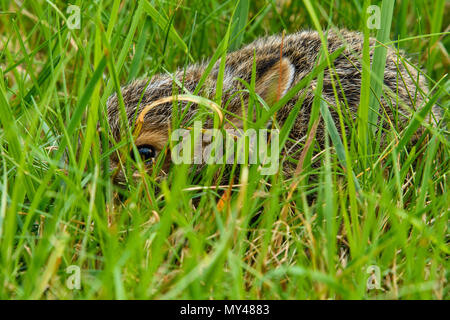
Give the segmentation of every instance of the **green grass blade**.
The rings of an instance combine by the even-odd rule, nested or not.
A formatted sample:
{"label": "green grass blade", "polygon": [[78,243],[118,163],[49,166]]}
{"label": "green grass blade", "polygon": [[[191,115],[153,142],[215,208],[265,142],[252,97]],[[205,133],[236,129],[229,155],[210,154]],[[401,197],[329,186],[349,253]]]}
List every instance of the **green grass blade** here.
{"label": "green grass blade", "polygon": [[[381,97],[383,88],[385,67],[386,63],[387,48],[381,45],[375,48],[373,58],[371,72],[371,86],[372,90],[369,102],[370,107],[368,115],[368,120],[373,134],[377,128],[378,118],[378,113],[380,109],[379,100]],[[389,41],[389,37],[395,1],[391,0],[383,0],[381,8],[381,15],[380,28],[377,34],[377,41],[383,44]]]}

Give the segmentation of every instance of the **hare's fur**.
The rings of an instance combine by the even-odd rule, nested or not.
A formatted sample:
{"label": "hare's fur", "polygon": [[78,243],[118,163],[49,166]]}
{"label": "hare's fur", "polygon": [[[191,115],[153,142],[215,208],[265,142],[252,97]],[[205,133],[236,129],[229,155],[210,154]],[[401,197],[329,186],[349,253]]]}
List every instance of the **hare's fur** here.
{"label": "hare's fur", "polygon": [[[244,88],[239,78],[250,84],[254,60],[256,68],[256,84],[255,91],[270,105],[311,72],[317,63],[322,44],[317,31],[301,31],[284,37],[277,35],[258,39],[239,50],[227,54],[223,80],[223,108],[226,104],[226,118],[239,128],[243,122],[232,115],[242,115],[242,102],[246,102],[248,98],[245,93],[236,95],[236,91]],[[360,96],[362,64],[363,36],[357,32],[342,30],[338,32],[332,31],[327,32],[327,46],[330,54],[345,45],[345,51],[333,62],[334,70],[325,69],[322,96],[327,103],[339,132],[341,132],[339,117],[335,108],[336,100],[332,84],[332,75],[337,87],[341,110],[351,119],[356,120]],[[385,92],[381,100],[380,117],[384,123],[384,130],[389,131],[392,125],[398,130],[402,130],[414,110],[423,106],[428,89],[423,75],[405,59],[403,54],[388,46],[384,78]],[[123,99],[130,127],[144,106],[161,98],[173,95],[175,89],[182,94],[179,84],[183,84],[185,92],[194,92],[208,64],[207,62],[188,66],[186,70],[180,69],[173,74],[158,74],[149,81],[145,79],[137,80],[122,88]],[[168,141],[168,130],[173,113],[171,103],[156,106],[147,113],[141,135],[136,142],[154,145],[157,149],[161,149]],[[276,113],[277,120],[281,125],[285,121],[299,98],[304,96],[304,101],[290,134],[290,138],[297,141],[306,135],[317,82],[315,78],[302,90]],[[114,93],[107,102],[109,123],[115,140],[120,140],[121,121],[118,98]],[[220,59],[214,66],[207,78],[199,94],[213,100],[220,66]],[[181,124],[186,124],[195,116],[199,109],[193,104],[186,112]],[[323,143],[325,131],[323,123],[320,123],[315,137],[319,143]],[[370,38],[370,58],[372,58],[376,41]],[[213,122],[207,121],[204,126],[211,127]],[[345,123],[347,135],[350,123]],[[188,104],[180,102],[182,109]]]}

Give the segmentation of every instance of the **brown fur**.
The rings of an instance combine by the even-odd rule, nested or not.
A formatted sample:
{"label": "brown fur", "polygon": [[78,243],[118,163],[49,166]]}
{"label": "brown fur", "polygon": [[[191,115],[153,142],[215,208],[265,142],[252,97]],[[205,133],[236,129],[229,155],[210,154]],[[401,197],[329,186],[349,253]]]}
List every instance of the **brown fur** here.
{"label": "brown fur", "polygon": [[[256,91],[269,105],[311,72],[314,67],[322,44],[316,31],[303,31],[286,36],[283,40],[282,54],[283,58],[280,63],[281,37],[277,35],[259,39],[237,51],[227,54],[223,86],[223,102],[228,101],[227,111],[238,115],[242,114],[242,96],[232,94],[243,87],[237,77],[250,83],[254,56],[256,65]],[[388,48],[384,79],[384,85],[400,99],[399,113],[397,122],[390,105],[382,98],[383,108],[379,110],[399,129],[403,129],[412,109],[423,105],[423,93],[428,93],[424,77],[411,66],[401,61],[394,49]],[[330,30],[327,39],[329,52],[332,53],[345,44],[346,49],[334,62],[336,74],[342,86],[342,92],[338,86],[340,102],[346,101],[349,107],[342,112],[351,115],[355,121],[360,98],[363,38],[360,33],[340,29],[339,33]],[[194,91],[208,63],[202,63],[189,66],[186,71],[178,70],[172,75],[156,75],[149,81],[145,79],[135,81],[123,88],[122,93],[130,127],[136,114],[140,113],[144,106],[160,98],[172,95],[175,84],[173,78],[184,84],[185,91]],[[141,135],[135,145],[144,144],[154,145],[159,150],[166,144],[168,128],[171,124],[172,112],[172,103],[158,106],[147,113]],[[299,97],[304,94],[305,99],[289,137],[297,141],[306,135],[317,79],[313,79],[309,86],[301,91],[276,113],[279,124],[283,124]],[[107,102],[109,123],[115,140],[120,140],[120,115],[117,95],[113,94]],[[214,100],[216,82],[219,72],[220,60],[213,68],[200,94]],[[325,69],[322,97],[332,106],[336,104],[333,90],[330,70]],[[187,124],[200,109],[194,104],[187,111],[182,123]],[[321,122],[318,128],[316,137],[320,144],[324,139],[324,126]],[[331,114],[340,133],[340,127],[337,112],[330,108]],[[237,126],[241,126],[243,122],[230,115],[225,116]],[[371,60],[376,42],[371,38]],[[395,106],[397,99],[391,99],[390,103]],[[213,122],[209,121],[204,126],[211,127]],[[390,129],[390,125],[385,121],[385,129]],[[138,103],[142,95],[142,100],[137,111]],[[180,103],[183,108],[187,105]]]}

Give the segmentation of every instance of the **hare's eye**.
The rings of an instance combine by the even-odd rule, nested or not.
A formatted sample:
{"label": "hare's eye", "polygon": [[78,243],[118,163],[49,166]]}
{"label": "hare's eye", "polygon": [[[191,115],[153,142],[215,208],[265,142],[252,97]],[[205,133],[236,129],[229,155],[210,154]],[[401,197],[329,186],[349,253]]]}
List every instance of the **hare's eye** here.
{"label": "hare's eye", "polygon": [[[150,145],[143,145],[137,147],[139,153],[142,160],[142,161],[147,162],[156,157],[156,151],[154,147]],[[131,153],[132,157],[133,157],[133,152]]]}

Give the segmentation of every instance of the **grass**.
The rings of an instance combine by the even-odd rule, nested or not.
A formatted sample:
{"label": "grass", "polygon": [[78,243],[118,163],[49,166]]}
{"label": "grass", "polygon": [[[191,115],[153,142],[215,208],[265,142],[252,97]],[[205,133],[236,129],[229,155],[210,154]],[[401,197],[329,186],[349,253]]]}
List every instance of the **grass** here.
{"label": "grass", "polygon": [[[303,28],[322,29],[344,27],[377,37],[377,32],[367,28],[365,8],[375,3],[386,12],[390,11],[386,1],[275,1],[158,0],[128,1],[109,0],[72,2],[81,7],[81,29],[68,29],[67,3],[62,1],[0,1],[0,299],[403,299],[450,299],[448,279],[449,147],[446,121],[428,129],[412,146],[410,140],[436,102],[442,106],[448,121],[449,93],[449,7],[444,0],[396,1],[392,16],[383,16],[379,40],[403,50],[421,67],[433,90],[428,94],[427,103],[403,131],[392,130],[392,144],[382,147],[364,120],[341,138],[318,91],[309,130],[314,133],[314,122],[320,117],[324,118],[331,136],[321,152],[312,139],[303,149],[304,161],[299,176],[287,180],[281,173],[262,177],[255,166],[241,166],[232,186],[217,186],[212,182],[215,172],[223,173],[223,165],[210,166],[201,176],[194,176],[186,165],[173,166],[168,177],[160,182],[152,173],[120,190],[110,182],[109,155],[126,142],[111,147],[105,108],[107,98],[122,85],[135,78],[172,70],[209,57],[216,61],[227,52],[266,34],[290,32]],[[383,50],[381,45],[373,66],[365,50],[360,118],[378,118],[378,113],[369,108],[383,93],[377,82],[384,69]],[[336,57],[323,51],[323,58],[310,77],[323,79],[323,70]],[[287,98],[277,102],[257,119],[255,127],[261,126],[286,102]],[[69,266],[81,267],[81,287],[72,290],[67,284],[73,274]],[[372,289],[367,284],[373,270],[380,270],[380,287]],[[281,140],[285,141],[293,120],[293,116],[281,130]],[[350,121],[343,105],[339,105],[340,123]],[[321,160],[320,168],[310,167],[312,156]],[[292,95],[307,84],[307,80],[292,90]],[[224,102],[219,91],[214,102]],[[254,78],[248,89],[254,91]],[[124,202],[115,199],[119,192]],[[254,98],[254,108],[261,108]]]}

